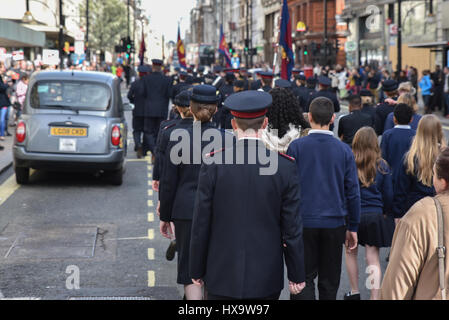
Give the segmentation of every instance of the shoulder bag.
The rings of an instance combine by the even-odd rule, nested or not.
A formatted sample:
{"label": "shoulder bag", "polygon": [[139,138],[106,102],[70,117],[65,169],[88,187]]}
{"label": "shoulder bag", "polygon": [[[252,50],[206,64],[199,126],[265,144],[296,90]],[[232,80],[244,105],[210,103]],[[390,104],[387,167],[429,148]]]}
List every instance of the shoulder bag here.
{"label": "shoulder bag", "polygon": [[446,248],[444,245],[444,224],[442,207],[440,202],[435,197],[434,200],[436,207],[438,223],[438,245],[437,249],[439,270],[439,278],[440,288],[442,295],[442,300],[446,300],[445,276],[445,264]]}

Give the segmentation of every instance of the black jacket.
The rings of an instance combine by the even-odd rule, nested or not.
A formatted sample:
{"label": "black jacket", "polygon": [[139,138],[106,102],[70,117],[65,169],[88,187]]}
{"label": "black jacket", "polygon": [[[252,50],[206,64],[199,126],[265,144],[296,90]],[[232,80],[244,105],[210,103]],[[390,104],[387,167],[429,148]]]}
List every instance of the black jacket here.
{"label": "black jacket", "polygon": [[[160,217],[161,221],[169,222],[175,220],[191,220],[193,215],[193,209],[195,196],[198,184],[198,178],[201,165],[203,148],[210,143],[206,141],[194,141],[194,126],[198,128],[199,123],[195,122],[193,126],[188,129],[175,130],[171,133],[188,137],[189,141],[184,141],[183,143],[189,142],[189,156],[183,153],[184,149],[177,151],[180,156],[188,157],[179,164],[174,163],[171,154],[172,149],[180,147],[181,142],[175,141],[170,141],[165,152],[164,168],[162,172],[160,187]],[[219,130],[211,123],[203,123],[201,126],[201,136],[207,129],[216,130],[217,135],[222,138],[224,133]],[[194,162],[195,158],[200,160],[198,164]],[[219,144],[221,148],[224,145],[221,140]]]}
{"label": "black jacket", "polygon": [[377,135],[380,136],[383,134],[384,130],[385,122],[387,118],[390,113],[394,112],[395,105],[391,105],[387,103],[382,103],[377,105],[376,109],[375,122],[375,130]]}
{"label": "black jacket", "polygon": [[[301,284],[305,279],[304,256],[301,216],[299,212],[299,187],[295,162],[265,148],[261,141],[241,140],[235,143],[235,148],[230,148],[216,154],[212,157],[221,157],[221,162],[228,157],[236,159],[236,152],[243,152],[244,164],[215,164],[203,165],[200,172],[193,219],[190,255],[190,273],[193,279],[203,279],[209,293],[239,299],[246,299],[267,297],[279,293],[284,287],[284,257],[286,263],[289,280]],[[255,164],[249,164],[248,154],[256,155],[258,151],[256,145],[278,161],[278,170],[272,175],[261,175],[259,169],[264,166],[257,160]]]}
{"label": "black jacket", "polygon": [[170,135],[173,130],[175,130],[181,119],[177,118],[173,118],[175,119],[166,120],[161,123],[159,130],[156,144],[155,155],[155,161],[153,171],[153,181],[160,181],[161,175],[163,168],[163,162],[165,159],[165,151],[167,146],[170,139]]}
{"label": "black jacket", "polygon": [[342,141],[351,146],[355,135],[360,128],[367,126],[374,128],[374,122],[371,116],[362,112],[361,110],[356,110],[341,118],[339,122],[338,135],[339,138],[343,136],[343,140]]}
{"label": "black jacket", "polygon": [[314,93],[312,93],[309,99],[307,106],[307,113],[310,108],[310,106],[313,100],[319,97],[324,97],[329,99],[333,102],[334,106],[335,113],[341,112],[340,111],[340,104],[337,97],[335,93],[328,90],[321,90]]}
{"label": "black jacket", "polygon": [[145,85],[143,79],[139,79],[132,83],[129,91],[127,96],[130,102],[133,103],[135,107],[133,111],[133,116],[136,117],[144,117],[145,115],[145,110],[147,107],[147,100],[144,95],[145,95]]}
{"label": "black jacket", "polygon": [[253,81],[250,86],[250,89],[253,90],[257,90],[261,88],[262,87],[262,83],[261,80],[255,80],[257,81]]}
{"label": "black jacket", "polygon": [[168,77],[159,72],[153,72],[143,78],[145,86],[145,92],[144,97],[148,100],[148,104],[145,110],[145,117],[167,118],[169,101],[172,91],[172,83],[171,78]]}
{"label": "black jacket", "polygon": [[171,99],[174,100],[177,95],[183,91],[188,89],[192,87],[192,85],[188,84],[185,82],[180,82],[173,86],[172,90]]}
{"label": "black jacket", "polygon": [[11,104],[10,100],[7,94],[7,90],[9,89],[9,86],[3,82],[3,80],[0,75],[0,108],[7,107],[9,107]]}
{"label": "black jacket", "polygon": [[310,91],[307,87],[303,86],[296,86],[292,88],[293,92],[298,99],[301,107],[304,112],[308,107],[308,103],[310,96]]}
{"label": "black jacket", "polygon": [[220,116],[219,122],[222,129],[232,129],[231,122],[231,121],[233,117],[228,109],[224,107],[223,106],[224,101],[231,95],[234,93],[234,89],[232,85],[228,84],[223,85],[219,90],[221,99],[219,116]]}

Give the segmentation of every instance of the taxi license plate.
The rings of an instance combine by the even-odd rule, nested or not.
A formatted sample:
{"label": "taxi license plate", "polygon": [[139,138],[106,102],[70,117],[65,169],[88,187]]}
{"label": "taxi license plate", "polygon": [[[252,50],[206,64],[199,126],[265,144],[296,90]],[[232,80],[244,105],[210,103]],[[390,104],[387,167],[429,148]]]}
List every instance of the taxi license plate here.
{"label": "taxi license plate", "polygon": [[69,136],[82,137],[86,137],[87,135],[87,128],[76,128],[52,127],[51,130],[51,135],[54,136]]}

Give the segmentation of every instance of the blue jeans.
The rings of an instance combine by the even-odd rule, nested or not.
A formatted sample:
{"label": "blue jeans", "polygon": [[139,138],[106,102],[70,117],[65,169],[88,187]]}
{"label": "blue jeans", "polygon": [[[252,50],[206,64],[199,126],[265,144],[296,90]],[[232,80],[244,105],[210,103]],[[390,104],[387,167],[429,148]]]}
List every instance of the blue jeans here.
{"label": "blue jeans", "polygon": [[6,119],[7,115],[8,107],[2,107],[0,111],[0,137],[1,137],[5,136],[5,132],[7,127],[7,121]]}
{"label": "blue jeans", "polygon": [[444,114],[445,116],[449,115],[449,93],[444,93],[444,99],[445,103]]}

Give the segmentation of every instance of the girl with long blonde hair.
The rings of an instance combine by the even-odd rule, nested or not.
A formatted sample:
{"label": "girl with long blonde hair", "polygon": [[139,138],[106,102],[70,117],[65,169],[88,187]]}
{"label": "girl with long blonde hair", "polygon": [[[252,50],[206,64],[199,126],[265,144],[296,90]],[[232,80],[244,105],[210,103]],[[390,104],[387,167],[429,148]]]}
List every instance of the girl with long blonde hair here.
{"label": "girl with long blonde hair", "polygon": [[426,196],[435,196],[435,190],[432,184],[433,178],[433,166],[442,149],[447,145],[444,137],[442,125],[438,118],[434,115],[424,115],[418,126],[417,133],[410,149],[406,155],[398,171],[395,181],[395,192],[393,208],[393,212],[396,219],[402,218],[409,209],[417,202]]}
{"label": "girl with long blonde hair", "polygon": [[[371,127],[363,127],[356,133],[352,145],[358,172],[360,186],[361,204],[361,219],[358,232],[358,238],[359,244],[365,247],[366,259],[367,264],[375,277],[373,285],[371,289],[371,299],[375,300],[379,299],[379,292],[381,280],[381,271],[379,255],[379,248],[386,247],[390,248],[394,230],[394,223],[391,216],[391,208],[393,197],[393,185],[391,171],[387,162],[382,158],[376,133]],[[344,300],[356,300],[360,299],[358,284],[358,260],[357,262],[358,248],[346,251],[346,265],[351,287],[351,292],[345,295]]]}

